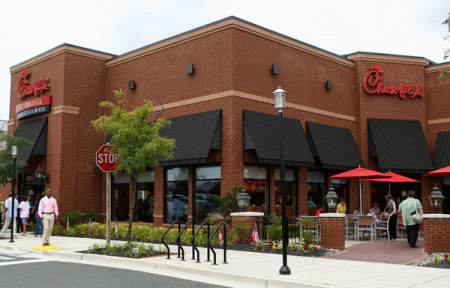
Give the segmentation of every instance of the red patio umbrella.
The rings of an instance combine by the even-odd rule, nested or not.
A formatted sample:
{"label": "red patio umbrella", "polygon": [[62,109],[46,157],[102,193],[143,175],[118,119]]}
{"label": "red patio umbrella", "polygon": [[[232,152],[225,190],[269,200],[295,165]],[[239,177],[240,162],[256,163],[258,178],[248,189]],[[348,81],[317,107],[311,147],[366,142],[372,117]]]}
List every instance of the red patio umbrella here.
{"label": "red patio umbrella", "polygon": [[389,178],[378,178],[364,179],[361,181],[366,181],[385,182],[389,182],[389,194],[390,192],[390,183],[397,183],[416,182],[420,182],[420,181],[392,172],[388,171],[390,172],[383,173],[387,176],[389,176]]}
{"label": "red patio umbrella", "polygon": [[442,168],[432,171],[429,172],[424,175],[424,176],[437,177],[450,177],[450,166],[448,166],[443,168]]}
{"label": "red patio umbrella", "polygon": [[334,175],[329,178],[334,179],[353,179],[357,178],[359,179],[360,201],[360,211],[363,211],[362,200],[362,194],[361,179],[380,178],[387,178],[391,177],[383,173],[372,170],[359,167],[354,169]]}

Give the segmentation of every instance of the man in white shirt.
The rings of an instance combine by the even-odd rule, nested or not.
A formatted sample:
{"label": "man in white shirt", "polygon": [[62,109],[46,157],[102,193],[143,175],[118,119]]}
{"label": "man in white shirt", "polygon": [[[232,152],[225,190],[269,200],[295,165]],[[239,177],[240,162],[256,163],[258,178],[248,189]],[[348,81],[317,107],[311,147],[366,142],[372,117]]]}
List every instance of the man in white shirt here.
{"label": "man in white shirt", "polygon": [[6,215],[5,224],[0,232],[0,236],[3,237],[5,236],[5,233],[9,226],[12,218],[14,219],[13,221],[14,237],[16,234],[16,228],[17,222],[16,220],[17,216],[17,212],[19,205],[17,199],[14,199],[14,213],[12,213],[12,209],[8,208],[12,206],[12,194],[10,194],[8,199],[5,202],[6,211]]}

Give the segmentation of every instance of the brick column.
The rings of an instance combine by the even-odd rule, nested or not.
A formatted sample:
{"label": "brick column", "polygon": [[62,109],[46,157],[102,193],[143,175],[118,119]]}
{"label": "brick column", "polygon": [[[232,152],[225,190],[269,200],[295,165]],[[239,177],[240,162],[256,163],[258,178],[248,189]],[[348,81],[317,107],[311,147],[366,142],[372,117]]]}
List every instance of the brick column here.
{"label": "brick column", "polygon": [[321,213],[320,216],[321,247],[324,248],[343,250],[345,250],[345,214],[335,213]]}
{"label": "brick column", "polygon": [[252,232],[256,223],[259,236],[261,241],[262,241],[263,218],[264,214],[263,212],[235,212],[230,214],[232,222],[231,226],[232,224],[233,233],[238,225],[247,225],[244,234],[243,239],[241,239],[242,243],[253,243]]}
{"label": "brick column", "polygon": [[428,253],[439,252],[450,252],[450,215],[446,214],[423,214],[423,219],[424,246],[424,251]]}

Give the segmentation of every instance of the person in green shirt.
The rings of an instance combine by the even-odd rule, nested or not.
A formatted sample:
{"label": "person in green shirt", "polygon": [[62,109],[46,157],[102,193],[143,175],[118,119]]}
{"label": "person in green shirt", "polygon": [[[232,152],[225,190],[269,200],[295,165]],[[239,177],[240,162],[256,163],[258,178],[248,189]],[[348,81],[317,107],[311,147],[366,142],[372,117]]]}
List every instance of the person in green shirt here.
{"label": "person in green shirt", "polygon": [[408,198],[400,203],[398,211],[402,213],[402,217],[403,225],[406,227],[408,244],[412,248],[418,247],[416,244],[419,232],[420,224],[416,224],[412,217],[412,214],[416,213],[417,209],[423,215],[423,209],[420,201],[414,198],[416,193],[413,191],[408,191]]}

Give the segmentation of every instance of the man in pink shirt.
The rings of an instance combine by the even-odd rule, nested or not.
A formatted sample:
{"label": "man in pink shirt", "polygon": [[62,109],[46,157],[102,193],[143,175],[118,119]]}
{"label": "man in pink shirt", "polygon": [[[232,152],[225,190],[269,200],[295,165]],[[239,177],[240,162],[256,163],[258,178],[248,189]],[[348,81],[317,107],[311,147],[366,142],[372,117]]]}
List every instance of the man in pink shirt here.
{"label": "man in pink shirt", "polygon": [[46,192],[46,197],[43,197],[40,202],[39,205],[38,213],[44,225],[43,243],[44,247],[49,245],[49,239],[51,235],[55,219],[55,217],[59,215],[57,203],[56,199],[52,197],[52,193],[49,187]]}

